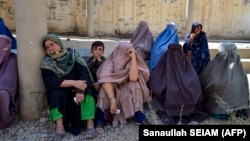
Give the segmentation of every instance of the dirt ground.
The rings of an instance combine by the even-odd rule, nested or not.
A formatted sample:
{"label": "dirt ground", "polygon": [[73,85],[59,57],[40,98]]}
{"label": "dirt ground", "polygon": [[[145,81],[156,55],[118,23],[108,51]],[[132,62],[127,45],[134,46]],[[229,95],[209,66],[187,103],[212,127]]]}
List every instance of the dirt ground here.
{"label": "dirt ground", "polygon": [[[42,117],[40,120],[31,122],[20,120],[19,118],[9,127],[3,130],[0,130],[0,141],[49,141],[53,136],[55,132],[55,124],[50,121],[48,117]],[[101,135],[97,135],[94,139],[90,139],[90,141],[139,141],[139,126],[135,124],[133,119],[130,119],[127,124],[116,128],[111,127],[111,125],[105,125],[105,133]],[[223,124],[232,125],[240,125],[238,124],[246,125],[250,125],[250,117],[246,120],[240,119],[227,120],[227,121],[223,120],[219,120],[211,118],[209,118],[204,121],[198,124],[201,125],[225,125]],[[161,124],[155,115],[154,111],[150,106],[150,104],[145,104],[145,113],[147,118],[150,123],[157,125]],[[72,134],[68,133],[64,136],[63,141],[82,141],[87,140],[83,137],[86,130],[84,127],[81,134],[77,136],[73,136]],[[250,113],[248,110],[248,116]]]}

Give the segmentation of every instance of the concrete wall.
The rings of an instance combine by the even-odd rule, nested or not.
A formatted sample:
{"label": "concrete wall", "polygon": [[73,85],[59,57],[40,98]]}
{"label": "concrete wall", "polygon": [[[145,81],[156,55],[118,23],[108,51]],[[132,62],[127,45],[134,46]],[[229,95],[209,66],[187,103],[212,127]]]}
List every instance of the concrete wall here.
{"label": "concrete wall", "polygon": [[[181,38],[190,30],[190,22],[199,21],[205,26],[203,28],[206,32],[209,39],[250,39],[250,9],[248,0],[170,0],[90,0],[94,3],[92,8],[87,10],[87,0],[44,0],[46,3],[46,14],[48,22],[48,31],[51,32],[60,33],[64,35],[74,34],[87,37],[87,33],[90,27],[94,33],[94,37],[108,37],[131,38],[131,35],[139,22],[142,20],[148,21],[150,29],[155,37],[164,29],[169,21],[175,21],[180,29],[178,33]],[[4,18],[6,23],[10,29],[15,30],[15,17],[14,0],[0,0],[0,15]],[[88,18],[94,19],[93,24],[88,28]],[[92,15],[87,15],[90,10]]]}
{"label": "concrete wall", "polygon": [[[22,119],[27,120],[35,120],[40,118],[42,111],[46,110],[47,106],[46,100],[45,90],[41,76],[41,72],[39,68],[41,60],[44,56],[45,52],[41,44],[41,40],[43,36],[47,34],[47,23],[45,5],[44,0],[15,0],[16,20],[16,25],[17,29],[16,31],[17,39],[17,53],[19,81],[19,98],[20,102],[19,107],[19,114]],[[39,8],[36,6],[39,5]]]}

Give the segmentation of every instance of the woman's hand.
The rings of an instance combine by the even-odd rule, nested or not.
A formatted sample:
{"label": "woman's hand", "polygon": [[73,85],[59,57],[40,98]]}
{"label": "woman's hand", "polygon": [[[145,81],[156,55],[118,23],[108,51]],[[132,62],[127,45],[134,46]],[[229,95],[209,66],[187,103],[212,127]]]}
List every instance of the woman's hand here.
{"label": "woman's hand", "polygon": [[94,63],[97,59],[97,61],[101,61],[101,57],[96,50],[95,52],[94,50],[93,55],[93,61]]}
{"label": "woman's hand", "polygon": [[86,81],[82,80],[78,80],[74,81],[74,87],[83,91],[87,88],[87,86]]}
{"label": "woman's hand", "polygon": [[194,38],[198,35],[194,33],[191,33],[189,40],[190,40],[190,44],[191,46],[194,42]]}
{"label": "woman's hand", "polygon": [[187,60],[192,61],[192,51],[190,50],[188,50],[187,55]]}
{"label": "woman's hand", "polygon": [[195,33],[191,33],[190,38],[190,39],[194,39],[196,36],[196,34]]}
{"label": "woman's hand", "polygon": [[135,49],[134,48],[130,48],[126,50],[125,53],[131,57],[131,58],[134,57],[135,57]]}
{"label": "woman's hand", "polygon": [[80,93],[76,93],[76,100],[75,101],[78,106],[84,99],[84,94]]}
{"label": "woman's hand", "polygon": [[100,88],[100,84],[96,82],[97,83],[93,83],[93,85],[96,91],[99,92]]}
{"label": "woman's hand", "polygon": [[117,105],[115,97],[114,97],[110,99],[110,104],[111,102],[110,107],[110,112],[111,114],[115,114],[117,109]]}

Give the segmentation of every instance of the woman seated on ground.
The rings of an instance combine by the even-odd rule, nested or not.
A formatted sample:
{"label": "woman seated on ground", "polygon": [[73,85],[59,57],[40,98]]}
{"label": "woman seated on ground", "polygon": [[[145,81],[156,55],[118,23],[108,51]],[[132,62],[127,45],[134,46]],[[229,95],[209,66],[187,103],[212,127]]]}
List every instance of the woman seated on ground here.
{"label": "woman seated on ground", "polygon": [[153,71],[151,72],[149,80],[149,87],[152,92],[152,99],[153,105],[156,109],[156,113],[161,121],[165,124],[187,124],[201,122],[207,117],[206,113],[202,111],[202,103],[203,97],[200,83],[199,78],[192,65],[187,59],[185,55],[182,50],[182,46],[179,44],[170,44],[167,51],[166,51]]}
{"label": "woman seated on ground", "polygon": [[154,41],[153,35],[149,29],[148,24],[146,21],[140,21],[134,32],[134,33],[130,41],[136,49],[139,55],[145,60],[149,60],[150,58],[151,51]]}
{"label": "woman seated on ground", "polygon": [[[99,94],[97,103],[97,107],[100,108],[104,115],[97,120],[111,120],[113,127],[117,127],[119,125],[126,124],[127,119],[135,117],[135,122],[139,124],[148,124],[147,120],[143,112],[143,103],[147,101],[150,95],[146,83],[149,77],[149,70],[147,66],[140,56],[139,56],[131,43],[127,42],[120,42],[104,63],[101,65],[97,72],[97,76],[98,82],[102,84]],[[99,127],[103,127],[103,125],[99,125]],[[104,118],[106,117],[110,117],[109,119]],[[111,113],[111,118],[109,115]]]}
{"label": "woman seated on ground", "polygon": [[49,34],[43,38],[42,43],[46,53],[45,57],[41,61],[40,67],[42,71],[42,77],[47,91],[47,95],[51,118],[54,123],[56,123],[56,134],[54,140],[62,140],[63,136],[65,135],[65,131],[70,132],[74,135],[80,134],[83,123],[83,120],[87,120],[87,131],[84,138],[95,138],[94,120],[96,107],[94,98],[93,93],[93,85],[92,87],[93,80],[90,72],[84,59],[80,57],[80,54],[73,49],[69,48],[64,48],[62,42],[57,35],[53,34]]}
{"label": "woman seated on ground", "polygon": [[8,36],[4,35],[0,35],[0,112],[0,130],[8,127],[13,123],[17,116],[18,112],[19,97],[18,96],[18,73],[17,62],[17,58],[16,54],[12,53],[11,52],[11,40]]}
{"label": "woman seated on ground", "polygon": [[227,119],[231,116],[234,116],[243,118],[247,118],[247,111],[249,107],[249,88],[247,76],[243,69],[241,62],[240,57],[237,53],[237,46],[232,42],[222,42],[218,49],[218,52],[215,57],[209,62],[200,75],[200,79],[205,99],[204,100],[204,106],[205,110],[211,114],[213,118],[223,119]]}

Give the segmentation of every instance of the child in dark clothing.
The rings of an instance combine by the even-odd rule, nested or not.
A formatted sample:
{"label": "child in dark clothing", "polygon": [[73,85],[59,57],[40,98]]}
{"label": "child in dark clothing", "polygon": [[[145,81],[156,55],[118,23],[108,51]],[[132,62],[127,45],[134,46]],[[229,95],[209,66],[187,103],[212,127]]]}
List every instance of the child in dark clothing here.
{"label": "child in dark clothing", "polygon": [[[103,42],[101,41],[96,41],[92,43],[91,50],[92,56],[87,60],[87,64],[90,70],[94,80],[94,84],[93,84],[95,88],[96,92],[96,97],[97,97],[100,87],[97,81],[96,73],[98,69],[106,59],[103,55],[104,53],[104,49],[105,47]],[[97,133],[101,133],[100,134],[104,133],[103,127],[102,126],[104,125],[104,121],[103,120],[99,120],[97,119],[103,119],[97,117],[102,117],[103,115],[99,108],[97,108],[96,115],[97,118],[96,119],[97,126],[96,129]],[[101,128],[97,127],[100,126]]]}
{"label": "child in dark clothing", "polygon": [[[87,60],[87,64],[92,74],[94,81],[95,82],[97,82],[97,79],[96,74],[97,70],[99,67],[106,59],[103,55],[104,53],[104,49],[105,47],[103,42],[101,41],[96,41],[92,43],[91,50],[92,56]],[[96,83],[94,85],[97,92],[99,90],[98,85]]]}

